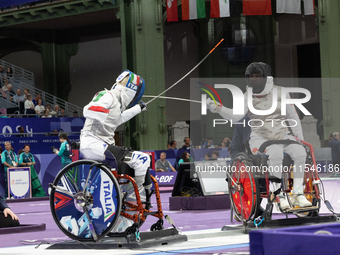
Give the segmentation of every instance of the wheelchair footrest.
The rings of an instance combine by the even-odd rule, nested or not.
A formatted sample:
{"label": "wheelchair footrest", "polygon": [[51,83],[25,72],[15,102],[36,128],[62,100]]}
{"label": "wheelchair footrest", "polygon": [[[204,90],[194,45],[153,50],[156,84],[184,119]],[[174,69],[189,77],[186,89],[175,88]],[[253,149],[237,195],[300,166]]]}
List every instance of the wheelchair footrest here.
{"label": "wheelchair footrest", "polygon": [[320,208],[317,206],[312,206],[308,207],[303,207],[305,208],[297,207],[290,208],[286,210],[284,211],[286,212],[305,212],[318,210]]}
{"label": "wheelchair footrest", "polygon": [[[292,218],[282,219],[270,220],[266,220],[261,224],[257,227],[260,228],[276,228],[294,226],[298,226],[306,224],[316,224],[330,222],[335,222],[337,221],[337,217],[333,215],[327,215],[323,216],[308,217],[300,218]],[[258,229],[255,226],[253,221],[251,221],[247,223],[247,228],[245,232],[248,233],[250,231]]]}
{"label": "wheelchair footrest", "polygon": [[153,232],[140,232],[140,242],[134,241],[133,237],[128,241],[123,237],[106,237],[102,239],[97,242],[92,242],[88,241],[84,242],[74,241],[75,240],[60,243],[56,243],[48,247],[47,249],[98,249],[102,250],[107,249],[129,249],[146,248],[158,246],[168,244],[172,244],[187,241],[187,236],[178,233],[177,229],[173,228],[166,229]]}

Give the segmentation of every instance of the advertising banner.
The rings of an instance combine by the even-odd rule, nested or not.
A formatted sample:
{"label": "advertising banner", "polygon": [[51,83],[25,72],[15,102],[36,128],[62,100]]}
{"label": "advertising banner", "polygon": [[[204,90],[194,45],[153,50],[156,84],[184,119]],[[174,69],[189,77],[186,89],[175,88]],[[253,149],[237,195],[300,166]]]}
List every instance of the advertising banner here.
{"label": "advertising banner", "polygon": [[157,172],[153,170],[150,170],[150,174],[154,176],[157,179],[159,187],[160,186],[173,186],[175,182],[177,176],[177,172]]}
{"label": "advertising banner", "polygon": [[31,191],[31,187],[30,168],[28,167],[17,167],[15,168],[8,168],[8,191],[9,197],[18,198],[29,198],[32,196]]}

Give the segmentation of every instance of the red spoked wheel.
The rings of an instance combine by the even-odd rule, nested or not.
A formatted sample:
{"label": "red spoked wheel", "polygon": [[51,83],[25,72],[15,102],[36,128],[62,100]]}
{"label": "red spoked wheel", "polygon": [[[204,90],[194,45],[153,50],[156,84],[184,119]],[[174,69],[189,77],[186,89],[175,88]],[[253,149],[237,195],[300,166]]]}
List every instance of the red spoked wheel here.
{"label": "red spoked wheel", "polygon": [[253,219],[253,216],[258,214],[260,209],[260,192],[258,179],[254,177],[253,172],[255,168],[252,163],[247,157],[246,153],[241,153],[236,156],[232,162],[228,178],[229,192],[230,199],[235,213],[238,217],[244,221],[248,221]]}

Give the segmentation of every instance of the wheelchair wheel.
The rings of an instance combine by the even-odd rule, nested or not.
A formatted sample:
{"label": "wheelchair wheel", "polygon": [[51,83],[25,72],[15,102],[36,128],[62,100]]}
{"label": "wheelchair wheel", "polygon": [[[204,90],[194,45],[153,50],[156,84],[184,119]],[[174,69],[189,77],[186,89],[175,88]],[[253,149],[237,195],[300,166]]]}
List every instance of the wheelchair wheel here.
{"label": "wheelchair wheel", "polygon": [[228,179],[229,193],[231,202],[236,215],[244,221],[250,220],[260,213],[260,193],[258,179],[254,177],[252,172],[253,166],[251,161],[250,161],[245,153],[239,153],[232,162],[230,175]]}
{"label": "wheelchair wheel", "polygon": [[56,223],[63,233],[73,239],[81,241],[97,241],[108,233],[115,225],[121,211],[121,194],[117,180],[106,166],[98,162],[91,160],[80,160],[70,164],[59,172],[51,186],[50,204],[52,215]]}

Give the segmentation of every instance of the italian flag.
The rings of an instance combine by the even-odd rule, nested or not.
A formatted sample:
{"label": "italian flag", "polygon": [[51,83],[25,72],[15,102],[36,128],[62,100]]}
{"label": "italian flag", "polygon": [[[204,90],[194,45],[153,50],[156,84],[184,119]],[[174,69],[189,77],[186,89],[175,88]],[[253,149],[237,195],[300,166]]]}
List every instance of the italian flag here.
{"label": "italian flag", "polygon": [[214,18],[229,17],[230,17],[230,5],[229,0],[210,0],[211,4],[210,17]]}
{"label": "italian flag", "polygon": [[206,17],[205,10],[205,0],[182,0],[182,20],[186,20],[195,19],[204,18]]}
{"label": "italian flag", "polygon": [[139,86],[140,78],[139,76],[134,74],[135,73],[131,73],[131,77],[130,82],[131,83],[134,85]]}

